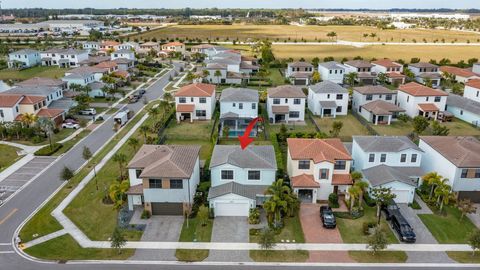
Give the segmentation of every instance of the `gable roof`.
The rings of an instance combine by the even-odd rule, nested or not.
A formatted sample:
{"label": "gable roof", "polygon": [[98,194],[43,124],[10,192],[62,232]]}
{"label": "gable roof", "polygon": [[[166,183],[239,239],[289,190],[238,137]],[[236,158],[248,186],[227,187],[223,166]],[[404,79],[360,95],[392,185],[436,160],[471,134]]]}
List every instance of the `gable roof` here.
{"label": "gable roof", "polygon": [[415,82],[412,82],[399,86],[399,90],[413,96],[448,96],[448,93],[447,93],[443,91],[431,88],[420,84]]}
{"label": "gable roof", "polygon": [[137,169],[143,169],[140,178],[147,178],[156,177],[161,178],[175,178],[188,179],[192,175],[197,159],[199,156],[200,146],[190,145],[143,145],[133,158],[128,165],[129,168]]}
{"label": "gable roof", "polygon": [[269,186],[261,185],[243,185],[233,181],[228,183],[216,186],[210,188],[208,195],[208,200],[218,197],[229,194],[235,194],[247,198],[254,200],[256,199],[257,195],[263,195]]}
{"label": "gable roof", "polygon": [[480,141],[470,136],[422,136],[419,138],[452,163],[458,167],[480,167]]}
{"label": "gable roof", "polygon": [[306,96],[300,88],[292,85],[282,85],[274,88],[270,88],[267,90],[268,96],[268,97],[273,98],[306,98]]}
{"label": "gable roof", "polygon": [[300,61],[296,61],[298,62],[294,62],[288,63],[288,66],[293,67],[312,67],[314,66],[310,63],[303,61],[304,62]]}
{"label": "gable roof", "polygon": [[344,66],[343,66],[339,63],[335,61],[328,61],[330,62],[325,62],[319,63],[319,66],[326,67],[324,68],[331,69],[339,69],[343,70],[345,69]]}
{"label": "gable roof", "polygon": [[163,46],[182,46],[185,44],[178,42],[171,42],[167,43],[162,45]]}
{"label": "gable roof", "polygon": [[49,78],[39,77],[34,77],[20,82],[15,85],[20,86],[60,86],[65,84],[62,80],[58,79]]}
{"label": "gable roof", "polygon": [[474,80],[469,80],[465,85],[473,88],[480,89],[480,79],[472,79]]}
{"label": "gable roof", "polygon": [[364,176],[373,187],[396,181],[402,182],[402,183],[416,187],[416,184],[412,177],[421,177],[424,173],[420,167],[393,167],[382,164],[361,171]]}
{"label": "gable roof", "polygon": [[370,102],[360,106],[362,107],[362,108],[377,115],[391,115],[393,111],[394,112],[405,112],[405,109],[403,109],[392,103],[382,100],[378,99]]}
{"label": "gable roof", "polygon": [[214,94],[216,87],[215,85],[211,84],[197,83],[193,83],[195,84],[191,84],[184,86],[178,90],[175,94],[175,96],[182,97],[210,97]]}
{"label": "gable roof", "polygon": [[407,137],[405,136],[353,136],[353,141],[365,152],[395,152],[393,153],[399,152],[409,149],[418,151],[423,152],[420,148]]}
{"label": "gable roof", "polygon": [[310,89],[315,93],[348,93],[348,90],[337,84],[331,81],[326,80],[324,81],[323,81],[314,85],[309,86],[309,90]]}
{"label": "gable roof", "polygon": [[370,85],[368,86],[354,87],[353,90],[359,93],[364,94],[396,94],[396,91],[392,90],[380,85]]}
{"label": "gable roof", "polygon": [[38,111],[37,116],[40,117],[54,118],[58,116],[64,112],[66,110],[60,109],[55,109],[43,108]]}
{"label": "gable roof", "polygon": [[20,104],[35,104],[45,100],[46,98],[43,96],[39,96],[25,95],[27,96],[22,96],[25,97],[21,100]]}
{"label": "gable roof", "polygon": [[221,94],[220,101],[221,102],[259,102],[259,94],[257,90],[245,88],[231,88],[231,87],[223,90]]}
{"label": "gable roof", "polygon": [[313,175],[307,174],[302,174],[300,175],[294,176],[290,178],[292,187],[301,187],[305,188],[306,187],[310,187],[319,188],[320,186],[320,184],[314,180],[314,179]]}
{"label": "gable roof", "polygon": [[417,63],[412,63],[408,65],[411,66],[418,68],[435,68],[439,66],[426,62],[419,62]]}
{"label": "gable roof", "polygon": [[352,159],[350,155],[341,140],[337,138],[325,139],[313,139],[291,138],[287,139],[288,148],[291,158],[295,160],[312,160],[316,163],[327,161],[333,163],[337,160],[350,160]]}
{"label": "gable roof", "polygon": [[44,86],[38,85],[40,86],[17,86],[3,92],[5,94],[17,95],[36,96],[43,96],[45,97],[60,90],[60,88],[55,86]]}
{"label": "gable roof", "polygon": [[452,94],[450,94],[447,99],[447,106],[451,106],[463,109],[465,111],[467,111],[476,114],[480,117],[480,102],[475,101],[464,97]]}
{"label": "gable roof", "polygon": [[352,60],[344,63],[350,66],[358,68],[369,68],[373,66],[371,63],[365,60]]}
{"label": "gable roof", "polygon": [[402,65],[398,63],[394,62],[389,59],[380,59],[382,60],[377,60],[372,62],[372,64],[373,64],[385,67],[402,67]]}
{"label": "gable roof", "polygon": [[468,78],[471,77],[480,77],[480,76],[474,73],[470,70],[456,67],[450,66],[441,66],[440,69],[440,71],[449,73],[454,75]]}
{"label": "gable roof", "polygon": [[213,152],[210,163],[210,169],[224,164],[229,164],[238,167],[242,168],[269,169],[275,169],[276,171],[277,167],[274,149],[272,145],[260,146],[252,145],[242,150],[239,145],[216,145]]}
{"label": "gable roof", "polygon": [[118,64],[114,61],[106,61],[99,63],[94,66],[96,68],[112,68],[118,66]]}
{"label": "gable roof", "polygon": [[23,98],[23,96],[21,95],[16,95],[0,94],[0,107],[7,108],[13,107],[14,106],[20,102]]}

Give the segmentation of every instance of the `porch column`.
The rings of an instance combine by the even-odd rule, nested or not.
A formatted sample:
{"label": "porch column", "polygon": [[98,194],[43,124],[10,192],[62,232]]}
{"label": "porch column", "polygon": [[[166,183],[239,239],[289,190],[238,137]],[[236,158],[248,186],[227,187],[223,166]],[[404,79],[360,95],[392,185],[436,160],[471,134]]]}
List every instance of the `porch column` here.
{"label": "porch column", "polygon": [[190,115],[190,122],[193,123],[193,112],[191,112]]}
{"label": "porch column", "polygon": [[235,131],[239,130],[238,129],[238,119],[235,119]]}
{"label": "porch column", "polygon": [[391,123],[392,115],[389,115],[388,118],[388,125],[392,124]]}
{"label": "porch column", "polygon": [[288,122],[289,118],[288,120],[289,117],[289,114],[285,114],[285,120],[288,125],[289,120]]}
{"label": "porch column", "polygon": [[336,118],[336,110],[337,109],[333,110],[333,118]]}
{"label": "porch column", "polygon": [[321,113],[321,118],[323,118],[324,114],[324,109],[322,108],[320,109]]}
{"label": "porch column", "polygon": [[373,115],[373,121],[374,125],[377,125],[377,120],[378,120],[376,115],[374,113]]}
{"label": "porch column", "polygon": [[276,114],[273,114],[273,124],[277,123],[276,122]]}

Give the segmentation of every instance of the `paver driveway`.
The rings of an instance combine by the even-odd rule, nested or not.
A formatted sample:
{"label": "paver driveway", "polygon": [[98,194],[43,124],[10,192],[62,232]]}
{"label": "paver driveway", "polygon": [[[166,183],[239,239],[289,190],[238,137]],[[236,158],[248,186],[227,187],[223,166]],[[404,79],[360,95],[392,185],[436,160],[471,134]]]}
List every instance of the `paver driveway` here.
{"label": "paver driveway", "polygon": [[[249,242],[249,225],[246,217],[215,217],[212,232],[212,237],[211,242],[236,242],[240,243],[245,242]],[[210,250],[209,257],[205,260],[210,261],[235,262],[246,262],[251,261],[249,255],[249,251],[241,250],[243,251],[234,251]]]}
{"label": "paver driveway", "polygon": [[[343,243],[340,233],[338,228],[332,229],[327,229],[323,227],[319,214],[320,204],[312,204],[302,203],[300,209],[300,219],[306,243]],[[347,251],[310,251],[308,262],[354,262],[349,256]]]}

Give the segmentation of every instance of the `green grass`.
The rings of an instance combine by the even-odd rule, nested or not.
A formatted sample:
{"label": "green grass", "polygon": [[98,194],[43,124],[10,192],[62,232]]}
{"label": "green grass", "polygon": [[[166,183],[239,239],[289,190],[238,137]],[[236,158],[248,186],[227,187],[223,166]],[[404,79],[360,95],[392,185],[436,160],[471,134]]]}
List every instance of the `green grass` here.
{"label": "green grass", "polygon": [[188,122],[184,122],[178,123],[174,120],[172,120],[169,125],[165,132],[168,138],[173,138],[176,140],[197,140],[210,141],[210,136],[212,128],[213,122],[209,121],[195,121],[192,123]]}
{"label": "green grass", "polygon": [[384,135],[391,136],[405,136],[409,134],[413,131],[413,126],[411,121],[407,122],[400,121],[396,121],[391,123],[391,125],[376,125],[370,124],[370,125],[379,135],[384,136]]}
{"label": "green grass", "polygon": [[359,263],[405,263],[408,257],[406,253],[402,251],[379,251],[374,254],[370,251],[349,251],[349,255],[351,258]]}
{"label": "green grass", "polygon": [[479,137],[480,135],[480,128],[476,128],[474,127],[470,124],[466,122],[459,119],[454,118],[451,122],[446,122],[442,123],[443,125],[448,127],[450,131],[449,134],[451,136],[475,136]]}
{"label": "green grass", "polygon": [[453,252],[449,251],[451,252],[446,252],[449,257],[454,260],[460,263],[474,263],[479,264],[480,262],[480,253],[477,251],[474,256],[473,256],[472,252]]}
{"label": "green grass", "polygon": [[[292,243],[294,239],[296,243],[305,243],[305,239],[298,214],[296,217],[288,218],[284,220],[285,224],[283,228],[275,236],[275,242],[279,243],[283,240],[288,240]],[[261,231],[256,229],[250,229],[250,243],[258,243],[259,239],[258,238],[258,233]]]}
{"label": "green grass", "polygon": [[[363,222],[374,222],[377,220],[376,215],[376,208],[372,207],[364,206],[364,216],[357,219],[353,219],[337,218],[337,226],[340,232],[342,239],[344,243],[368,243],[368,236],[364,235],[363,230]],[[394,243],[398,243],[397,239],[387,223],[383,218],[381,221],[381,227],[385,232],[387,236],[388,242],[392,244]]]}
{"label": "green grass", "polygon": [[112,249],[82,248],[71,236],[67,234],[24,250],[26,253],[34,257],[43,259],[52,260],[68,261],[69,260],[125,260],[134,255],[134,249],[122,249],[120,254],[116,249]]}
{"label": "green grass", "polygon": [[21,158],[22,157],[17,155],[17,151],[20,151],[21,149],[12,146],[1,144],[0,145],[0,154],[1,152],[0,159],[0,172],[4,170]]}
{"label": "green grass", "polygon": [[268,78],[272,81],[272,85],[275,86],[281,85],[285,84],[285,79],[280,72],[281,71],[277,68],[271,68],[269,69],[268,70],[269,74]]}
{"label": "green grass", "polygon": [[[209,219],[206,226],[201,225],[197,218],[189,219],[189,225],[187,228],[187,221],[186,219],[183,225],[179,241],[182,242],[210,242],[211,238],[213,225],[213,221]],[[207,258],[209,254],[209,250],[193,250],[177,249],[175,255],[178,260],[183,261],[202,261]]]}
{"label": "green grass", "polygon": [[53,154],[53,156],[58,156],[67,152],[77,143],[85,137],[92,131],[85,129],[78,134],[72,139],[69,140],[64,143],[63,144],[63,145],[58,151]]}
{"label": "green grass", "polygon": [[251,259],[256,262],[305,262],[309,257],[309,252],[305,250],[289,250],[285,251],[267,250],[268,251],[260,250],[250,250],[249,254]]}
{"label": "green grass", "polygon": [[[318,132],[313,124],[309,119],[305,119],[305,124],[299,124],[293,123],[285,124],[286,128],[287,128],[287,132],[292,133],[298,132],[309,133],[313,133]],[[270,133],[279,133],[282,125],[280,124],[268,124],[267,127]]]}
{"label": "green grass", "polygon": [[57,67],[52,67],[38,66],[18,71],[19,70],[8,69],[0,70],[0,80],[24,80],[36,77],[60,78],[64,76],[66,69],[62,69]]}
{"label": "green grass", "polygon": [[332,129],[332,125],[334,121],[340,121],[344,124],[340,132],[339,137],[342,141],[352,141],[352,135],[369,135],[368,131],[353,115],[349,113],[348,115],[344,116],[338,116],[335,118],[322,118],[315,116],[314,119],[317,124],[320,128],[320,130],[328,135],[330,130]]}
{"label": "green grass", "polygon": [[170,139],[170,136],[168,136],[166,141],[165,144],[171,145],[175,144],[180,145],[199,145],[201,146],[200,153],[200,160],[207,160],[210,156],[213,149],[212,143],[208,140],[184,140]]}
{"label": "green grass", "polygon": [[426,226],[435,238],[440,244],[464,244],[468,242],[468,238],[470,233],[476,229],[475,225],[466,217],[461,220],[460,221],[461,213],[458,209],[453,206],[445,206],[444,210],[446,214],[442,215],[436,214],[420,214],[418,215],[422,221]]}
{"label": "green grass", "polygon": [[[54,133],[52,137],[52,143],[58,142],[66,138],[75,132],[75,129],[60,128],[58,133]],[[33,146],[45,145],[49,143],[47,138],[43,138],[43,134],[39,134],[39,135],[42,139],[41,141],[37,143],[33,143],[32,141],[26,140],[12,140],[12,142],[14,142],[26,145]]]}

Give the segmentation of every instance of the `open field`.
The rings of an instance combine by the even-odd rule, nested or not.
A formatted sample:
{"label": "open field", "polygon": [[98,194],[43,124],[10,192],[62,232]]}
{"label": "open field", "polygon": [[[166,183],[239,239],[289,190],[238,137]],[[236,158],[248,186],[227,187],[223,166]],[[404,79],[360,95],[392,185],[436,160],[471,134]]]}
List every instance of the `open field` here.
{"label": "open field", "polygon": [[[447,30],[406,29],[384,30],[373,27],[363,26],[306,26],[284,25],[254,25],[237,24],[233,25],[174,25],[131,36],[140,40],[153,38],[160,39],[194,39],[198,38],[203,40],[220,41],[228,40],[232,41],[237,39],[242,41],[268,38],[274,41],[301,41],[302,39],[308,41],[328,41],[327,33],[336,31],[338,40],[372,42],[413,42],[414,38],[417,42],[423,42],[424,37],[429,42],[437,41],[441,43],[443,38],[447,42],[457,41],[458,42],[477,42],[480,38],[480,34],[466,32]],[[368,34],[374,33],[376,37],[363,37],[363,33]]]}
{"label": "open field", "polygon": [[40,66],[26,69],[20,71],[11,69],[0,70],[0,80],[24,80],[35,77],[62,78],[66,70],[67,69],[63,69],[56,67],[45,67]]}

